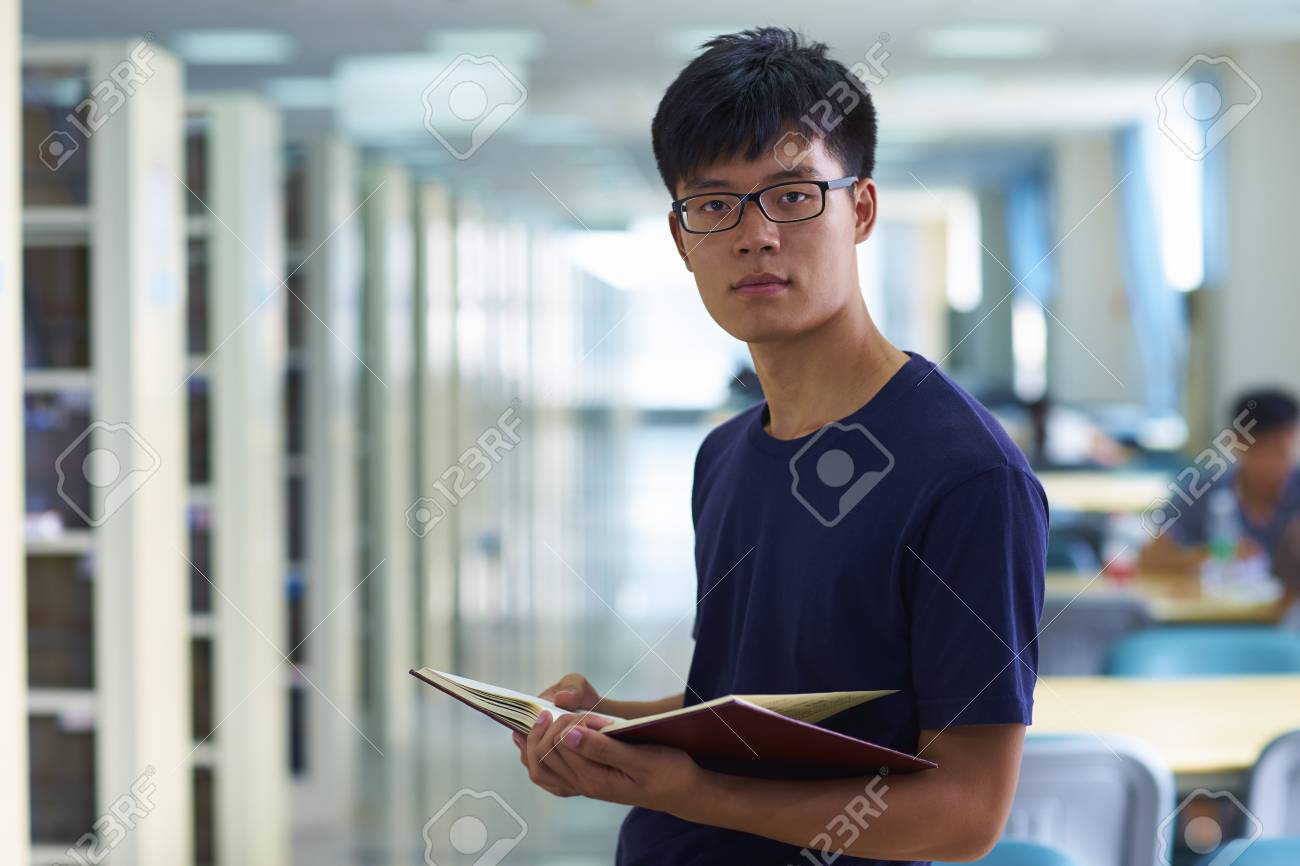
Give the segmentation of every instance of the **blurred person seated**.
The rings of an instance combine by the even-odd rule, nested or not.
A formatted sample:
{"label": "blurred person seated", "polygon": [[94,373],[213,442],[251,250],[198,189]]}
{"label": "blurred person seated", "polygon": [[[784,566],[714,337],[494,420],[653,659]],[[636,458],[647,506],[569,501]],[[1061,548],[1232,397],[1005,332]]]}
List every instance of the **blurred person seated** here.
{"label": "blurred person seated", "polygon": [[1211,505],[1217,491],[1229,490],[1235,510],[1235,522],[1239,538],[1235,553],[1239,560],[1263,557],[1269,567],[1277,571],[1271,560],[1290,522],[1300,515],[1300,468],[1296,467],[1297,431],[1300,409],[1294,396],[1282,390],[1266,389],[1243,394],[1236,402],[1229,422],[1244,416],[1240,428],[1249,432],[1242,450],[1234,451],[1235,467],[1228,470],[1189,505],[1173,502],[1182,510],[1165,533],[1145,546],[1138,565],[1143,572],[1161,574],[1199,574],[1210,553],[1209,547],[1214,530]]}

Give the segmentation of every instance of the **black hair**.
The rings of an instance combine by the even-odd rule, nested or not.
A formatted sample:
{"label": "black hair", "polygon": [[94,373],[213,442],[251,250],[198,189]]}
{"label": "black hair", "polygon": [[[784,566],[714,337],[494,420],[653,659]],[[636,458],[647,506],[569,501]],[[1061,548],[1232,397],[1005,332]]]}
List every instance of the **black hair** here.
{"label": "black hair", "polygon": [[1238,399],[1233,409],[1233,420],[1245,414],[1246,418],[1256,422],[1252,430],[1256,434],[1295,425],[1300,419],[1300,405],[1292,394],[1280,388],[1269,388],[1255,390],[1242,394]]}
{"label": "black hair", "polygon": [[[829,152],[838,158],[848,172],[865,179],[873,176],[876,144],[876,112],[863,80],[854,76],[843,64],[827,56],[828,47],[822,42],[808,42],[790,28],[763,27],[715,37],[702,44],[704,51],[683,69],[662,97],[651,126],[653,152],[663,182],[674,197],[677,183],[705,165],[742,154],[750,161],[774,146],[792,123],[808,138],[822,137]],[[824,116],[813,107],[825,99],[834,108],[830,121],[839,120],[826,132],[818,127]]]}

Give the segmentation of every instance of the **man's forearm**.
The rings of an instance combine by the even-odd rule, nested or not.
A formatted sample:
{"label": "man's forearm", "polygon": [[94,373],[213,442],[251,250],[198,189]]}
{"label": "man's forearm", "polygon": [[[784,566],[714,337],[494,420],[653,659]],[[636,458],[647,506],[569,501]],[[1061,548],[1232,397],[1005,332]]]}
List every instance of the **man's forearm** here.
{"label": "man's forearm", "polygon": [[646,716],[681,708],[683,705],[684,693],[678,693],[661,699],[646,701],[625,701],[603,698],[592,711],[596,713],[603,712],[626,719],[640,718]]}
{"label": "man's forearm", "polygon": [[824,863],[820,851],[891,860],[929,859],[966,860],[982,856],[1000,834],[1001,822],[988,814],[987,804],[976,802],[935,770],[914,774],[819,781],[784,781],[753,779],[706,772],[704,786],[672,813],[685,820],[752,833],[810,849],[809,863]]}

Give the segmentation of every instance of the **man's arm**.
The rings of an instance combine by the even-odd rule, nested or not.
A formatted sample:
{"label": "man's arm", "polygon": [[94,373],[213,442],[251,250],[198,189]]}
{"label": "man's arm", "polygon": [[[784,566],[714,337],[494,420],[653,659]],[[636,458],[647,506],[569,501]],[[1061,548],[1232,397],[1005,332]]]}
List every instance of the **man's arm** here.
{"label": "man's arm", "polygon": [[[1014,798],[1025,731],[1024,724],[974,725],[922,731],[919,742],[923,753],[939,767],[911,774],[818,781],[765,780],[719,774],[701,769],[682,751],[665,747],[625,744],[601,734],[574,716],[563,716],[549,730],[529,736],[525,762],[539,784],[542,773],[568,793],[669,812],[685,820],[747,832],[817,851],[888,860],[931,859],[968,862],[986,854],[1000,837]],[[564,736],[573,727],[581,737]]]}
{"label": "man's arm", "polygon": [[634,719],[682,708],[684,699],[684,693],[679,693],[656,700],[640,701],[607,699],[602,699],[591,710],[596,713],[607,713],[625,719]]}
{"label": "man's arm", "polygon": [[913,774],[888,775],[872,786],[872,777],[814,782],[757,780],[706,772],[698,792],[670,811],[684,819],[770,837],[794,845],[877,859],[967,861],[986,855],[1001,835],[1014,798],[1025,732],[1024,725],[978,725],[920,732],[920,749],[939,767]]}
{"label": "man's arm", "polygon": [[1198,574],[1208,554],[1204,546],[1184,546],[1175,541],[1169,533],[1155,539],[1142,548],[1139,555],[1139,570],[1148,574],[1185,575]]}

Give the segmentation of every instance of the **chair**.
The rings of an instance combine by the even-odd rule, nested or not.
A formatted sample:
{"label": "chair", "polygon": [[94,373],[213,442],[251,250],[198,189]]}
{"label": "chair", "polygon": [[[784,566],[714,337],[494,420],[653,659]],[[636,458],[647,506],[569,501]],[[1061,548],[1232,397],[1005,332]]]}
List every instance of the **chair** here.
{"label": "chair", "polygon": [[[984,857],[972,862],[973,866],[1077,866],[1076,861],[1056,849],[1029,842],[1004,840],[999,842],[991,852]],[[935,866],[944,866],[936,861]]]}
{"label": "chair", "polygon": [[[1262,823],[1262,832],[1265,837],[1300,836],[1300,730],[1279,736],[1263,750],[1251,774],[1248,799],[1248,810]],[[1300,865],[1300,855],[1294,861]]]}
{"label": "chair", "polygon": [[1199,860],[1195,866],[1295,866],[1300,863],[1300,837],[1288,837],[1284,838],[1262,838],[1251,841],[1247,839],[1237,839]]}
{"label": "chair", "polygon": [[1039,674],[1045,676],[1078,676],[1101,675],[1108,651],[1119,640],[1150,627],[1153,621],[1148,605],[1138,596],[1114,595],[1095,597],[1085,594],[1080,596],[1057,594],[1049,591],[1045,599],[1039,629]]}
{"label": "chair", "polygon": [[1112,648],[1107,658],[1105,669],[1108,675],[1128,677],[1183,677],[1288,673],[1300,673],[1300,636],[1271,627],[1243,626],[1190,626],[1152,629],[1128,637]]}
{"label": "chair", "polygon": [[1102,564],[1092,546],[1082,538],[1063,534],[1049,535],[1045,562],[1047,571],[1066,571],[1090,574],[1095,574],[1101,570]]}
{"label": "chair", "polygon": [[1002,840],[1033,842],[1058,850],[1077,866],[1151,866],[1158,861],[1158,829],[1174,804],[1174,780],[1168,768],[1150,747],[1135,739],[1117,737],[1029,735],[1026,741],[1016,796]]}

